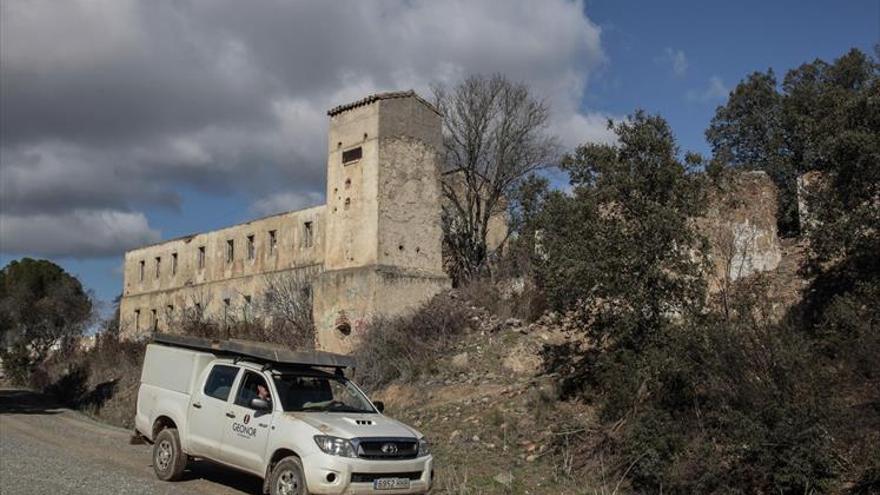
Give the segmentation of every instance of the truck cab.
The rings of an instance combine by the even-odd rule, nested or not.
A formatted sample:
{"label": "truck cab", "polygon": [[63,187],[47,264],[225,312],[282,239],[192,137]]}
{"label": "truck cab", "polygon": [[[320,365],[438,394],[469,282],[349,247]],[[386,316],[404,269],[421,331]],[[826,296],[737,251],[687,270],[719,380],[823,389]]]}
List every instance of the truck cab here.
{"label": "truck cab", "polygon": [[159,479],[172,480],[180,477],[189,458],[202,458],[262,477],[266,494],[426,493],[432,485],[433,461],[427,441],[417,430],[384,415],[382,403],[373,403],[344,372],[353,363],[343,356],[308,353],[269,354],[258,352],[229,352],[229,348],[253,350],[250,343],[241,348],[241,342],[218,346],[202,342],[200,347],[171,344],[166,341],[149,343],[138,397],[136,431],[153,443],[153,466]]}

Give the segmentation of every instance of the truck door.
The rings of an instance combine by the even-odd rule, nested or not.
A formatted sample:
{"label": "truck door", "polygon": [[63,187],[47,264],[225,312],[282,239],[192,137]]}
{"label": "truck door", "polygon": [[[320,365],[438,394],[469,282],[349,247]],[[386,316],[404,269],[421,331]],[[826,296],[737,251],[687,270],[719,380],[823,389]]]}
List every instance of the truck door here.
{"label": "truck door", "polygon": [[250,401],[255,398],[261,398],[268,401],[274,410],[270,387],[263,375],[252,371],[245,370],[233,402],[228,405],[227,423],[225,427],[220,460],[261,474],[264,466],[264,458],[273,418],[272,410],[266,411],[259,411],[251,408]]}
{"label": "truck door", "polygon": [[228,420],[229,398],[240,368],[236,366],[221,364],[215,364],[211,369],[201,389],[194,392],[190,402],[188,421],[189,454],[215,459],[219,457],[224,428]]}

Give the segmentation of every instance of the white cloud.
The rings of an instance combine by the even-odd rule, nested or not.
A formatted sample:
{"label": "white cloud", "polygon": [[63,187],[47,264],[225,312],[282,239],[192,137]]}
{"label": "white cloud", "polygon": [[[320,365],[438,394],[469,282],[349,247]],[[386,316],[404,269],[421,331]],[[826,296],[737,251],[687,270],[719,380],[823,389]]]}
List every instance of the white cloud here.
{"label": "white cloud", "polygon": [[150,227],[144,214],[110,210],[76,210],[71,212],[55,214],[14,215],[0,214],[0,250],[5,253],[38,255],[43,256],[64,256],[83,257],[116,255],[134,247],[158,241],[161,234]]}
{"label": "white cloud", "polygon": [[[554,114],[550,129],[568,146],[612,139],[603,114],[580,110],[592,74],[605,62],[600,29],[587,16],[581,1],[549,0],[538,6],[528,0],[499,3],[486,0],[403,0],[348,3],[215,0],[184,0],[177,2],[139,2],[132,0],[72,0],[61,5],[49,0],[6,0],[0,3],[0,51],[4,64],[0,77],[3,104],[0,108],[0,189],[3,213],[17,217],[42,215],[63,219],[73,210],[131,212],[156,204],[176,208],[181,185],[221,194],[233,187],[253,201],[253,211],[263,213],[299,206],[298,198],[313,199],[324,192],[327,109],[377,91],[413,88],[426,95],[431,82],[453,83],[470,74],[499,72],[530,85],[537,96],[546,98]],[[86,250],[73,234],[70,244],[82,255]],[[96,256],[110,251],[95,247]]]}
{"label": "white cloud", "polygon": [[693,102],[705,103],[722,100],[728,96],[730,89],[724,84],[722,79],[718,76],[713,76],[709,79],[707,87],[701,90],[689,90],[686,94],[686,99]]}
{"label": "white cloud", "polygon": [[688,60],[683,50],[666,47],[663,54],[655,58],[655,62],[667,65],[671,70],[674,76],[678,77],[682,77],[686,74],[688,67]]}

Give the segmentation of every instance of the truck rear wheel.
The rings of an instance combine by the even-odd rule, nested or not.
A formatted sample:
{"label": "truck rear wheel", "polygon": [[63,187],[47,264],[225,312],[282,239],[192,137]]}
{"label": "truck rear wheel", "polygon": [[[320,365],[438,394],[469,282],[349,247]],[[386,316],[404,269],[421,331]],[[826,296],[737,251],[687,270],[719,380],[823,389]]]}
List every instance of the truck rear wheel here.
{"label": "truck rear wheel", "polygon": [[308,491],[306,485],[301,462],[296,456],[288,456],[279,461],[273,468],[270,478],[270,495],[308,495]]}
{"label": "truck rear wheel", "polygon": [[180,445],[178,430],[174,428],[165,428],[156,436],[153,451],[153,468],[158,478],[164,481],[174,481],[179,479],[184,471],[187,463],[187,456],[183,452]]}

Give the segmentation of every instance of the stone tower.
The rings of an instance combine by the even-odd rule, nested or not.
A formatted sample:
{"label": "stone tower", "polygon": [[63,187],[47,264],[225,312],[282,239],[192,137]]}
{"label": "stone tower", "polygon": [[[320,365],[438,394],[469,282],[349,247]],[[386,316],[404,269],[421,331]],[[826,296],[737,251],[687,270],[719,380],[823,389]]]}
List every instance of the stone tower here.
{"label": "stone tower", "polygon": [[327,203],[325,213],[325,243],[324,270],[313,283],[314,313],[319,348],[346,353],[372,316],[393,315],[422,303],[450,284],[442,268],[440,210],[439,151],[441,144],[441,117],[436,109],[413,92],[409,91],[374,95],[329,111]]}

